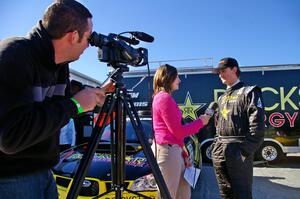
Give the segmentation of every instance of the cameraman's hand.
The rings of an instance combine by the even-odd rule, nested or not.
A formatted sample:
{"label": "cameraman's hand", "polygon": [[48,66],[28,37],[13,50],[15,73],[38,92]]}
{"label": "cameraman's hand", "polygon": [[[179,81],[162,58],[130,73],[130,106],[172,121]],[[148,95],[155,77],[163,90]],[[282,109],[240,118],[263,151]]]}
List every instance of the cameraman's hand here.
{"label": "cameraman's hand", "polygon": [[101,85],[101,89],[103,89],[106,93],[110,93],[115,91],[115,85],[113,81],[111,80],[108,81]]}
{"label": "cameraman's hand", "polygon": [[207,125],[207,122],[208,124],[210,117],[211,119],[211,116],[205,114],[203,115],[200,116],[201,121],[202,119],[203,125]]}
{"label": "cameraman's hand", "polygon": [[75,95],[74,96],[73,98],[80,104],[84,111],[84,112],[93,110],[94,109],[96,105],[101,106],[102,106],[105,100],[105,90],[100,88],[87,88],[83,90],[82,90]]}

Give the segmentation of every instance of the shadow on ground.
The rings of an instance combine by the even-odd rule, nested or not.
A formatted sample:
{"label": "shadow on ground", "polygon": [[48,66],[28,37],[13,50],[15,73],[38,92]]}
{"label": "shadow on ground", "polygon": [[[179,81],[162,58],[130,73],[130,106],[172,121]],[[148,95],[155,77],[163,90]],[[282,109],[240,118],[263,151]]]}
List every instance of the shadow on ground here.
{"label": "shadow on ground", "polygon": [[[299,199],[300,193],[300,157],[288,157],[279,163],[275,164],[264,164],[256,165],[254,169],[253,188],[253,199]],[[199,179],[195,188],[192,192],[192,199],[220,199],[218,187],[213,168],[211,164],[204,165],[200,175]],[[287,185],[289,184],[293,184],[295,186]],[[278,183],[278,182],[282,181],[283,183]],[[290,182],[288,183],[284,183],[285,182]],[[291,183],[291,181],[295,181]]]}

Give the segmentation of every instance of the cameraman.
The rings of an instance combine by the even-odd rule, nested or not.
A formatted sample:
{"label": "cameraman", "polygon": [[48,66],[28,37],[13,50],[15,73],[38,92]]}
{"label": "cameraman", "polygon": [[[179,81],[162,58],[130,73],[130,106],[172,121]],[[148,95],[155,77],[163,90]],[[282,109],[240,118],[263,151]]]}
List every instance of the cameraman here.
{"label": "cameraman", "polygon": [[78,2],[73,0],[60,0],[50,5],[45,12],[43,18],[27,37],[15,37],[0,41],[0,90],[3,95],[0,99],[0,192],[1,198],[21,198],[25,199],[40,198],[58,198],[57,189],[50,169],[59,161],[59,135],[60,129],[79,113],[91,110],[97,105],[103,104],[105,97],[104,90],[96,88],[92,89],[85,89],[79,92],[72,98],[64,98],[69,75],[69,63],[78,59],[85,49],[89,46],[88,39],[92,31],[92,16],[88,9]]}

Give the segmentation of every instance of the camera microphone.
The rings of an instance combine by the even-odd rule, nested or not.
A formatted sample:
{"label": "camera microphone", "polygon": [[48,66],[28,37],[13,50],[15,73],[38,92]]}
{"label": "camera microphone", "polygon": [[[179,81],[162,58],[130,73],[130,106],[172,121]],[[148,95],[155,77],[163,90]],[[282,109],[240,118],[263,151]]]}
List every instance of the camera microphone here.
{"label": "camera microphone", "polygon": [[129,32],[138,39],[145,42],[152,42],[154,41],[154,37],[148,34],[143,32],[133,31],[134,32]]}
{"label": "camera microphone", "polygon": [[205,114],[211,116],[212,117],[218,108],[218,103],[216,102],[211,102],[208,107],[205,111]]}

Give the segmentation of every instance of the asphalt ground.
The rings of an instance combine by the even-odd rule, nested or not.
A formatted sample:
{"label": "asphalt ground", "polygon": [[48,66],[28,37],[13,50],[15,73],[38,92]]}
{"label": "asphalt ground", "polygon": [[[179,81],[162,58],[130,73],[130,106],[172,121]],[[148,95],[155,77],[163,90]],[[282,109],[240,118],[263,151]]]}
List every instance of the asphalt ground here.
{"label": "asphalt ground", "polygon": [[[256,165],[254,166],[253,189],[253,199],[300,199],[300,154],[294,154],[286,158],[279,163],[269,164],[261,162],[256,162]],[[192,192],[192,199],[220,199],[217,183],[212,165],[211,164],[204,165],[199,178],[197,184],[195,188]]]}

